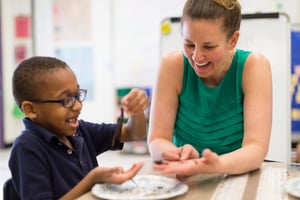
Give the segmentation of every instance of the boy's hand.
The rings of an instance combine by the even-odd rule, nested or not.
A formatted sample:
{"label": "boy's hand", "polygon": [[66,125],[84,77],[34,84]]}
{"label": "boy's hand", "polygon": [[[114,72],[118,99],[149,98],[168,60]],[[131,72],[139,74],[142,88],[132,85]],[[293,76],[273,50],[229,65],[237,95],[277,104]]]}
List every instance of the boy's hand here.
{"label": "boy's hand", "polygon": [[126,181],[132,179],[138,172],[142,167],[144,163],[143,162],[139,162],[134,164],[133,164],[131,168],[127,170],[123,170],[123,168],[121,167],[115,167],[111,168],[103,167],[98,167],[94,169],[95,174],[94,181],[96,183],[108,183],[121,184]]}
{"label": "boy's hand", "polygon": [[134,88],[125,96],[121,99],[121,104],[125,112],[126,112],[130,115],[135,115],[143,113],[146,108],[147,108],[147,104],[148,100],[145,91],[137,88]]}

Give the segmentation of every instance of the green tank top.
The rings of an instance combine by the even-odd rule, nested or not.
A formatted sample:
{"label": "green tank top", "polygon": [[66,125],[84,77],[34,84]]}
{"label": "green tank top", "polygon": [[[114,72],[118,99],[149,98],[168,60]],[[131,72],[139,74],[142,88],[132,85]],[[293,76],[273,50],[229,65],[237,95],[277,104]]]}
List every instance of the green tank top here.
{"label": "green tank top", "polygon": [[244,97],[242,87],[242,75],[246,59],[250,53],[250,52],[237,49],[229,69],[220,83],[217,87],[208,87],[202,82],[201,78],[196,75],[187,58],[184,55],[184,74],[181,93],[179,96],[179,105],[174,130],[173,141],[176,146],[181,146],[185,144],[190,144],[194,146],[201,155],[203,149],[208,148],[219,154],[223,154],[237,149],[241,147],[242,143],[244,129],[243,120],[243,101]]}

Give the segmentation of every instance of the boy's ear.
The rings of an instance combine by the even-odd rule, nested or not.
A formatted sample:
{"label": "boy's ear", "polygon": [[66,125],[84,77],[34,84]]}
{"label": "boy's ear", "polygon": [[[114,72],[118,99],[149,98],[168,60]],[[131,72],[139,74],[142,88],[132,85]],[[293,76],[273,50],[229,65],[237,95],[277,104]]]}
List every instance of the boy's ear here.
{"label": "boy's ear", "polygon": [[21,108],[26,117],[30,118],[31,119],[35,119],[37,116],[36,109],[33,103],[29,101],[23,101],[21,105]]}

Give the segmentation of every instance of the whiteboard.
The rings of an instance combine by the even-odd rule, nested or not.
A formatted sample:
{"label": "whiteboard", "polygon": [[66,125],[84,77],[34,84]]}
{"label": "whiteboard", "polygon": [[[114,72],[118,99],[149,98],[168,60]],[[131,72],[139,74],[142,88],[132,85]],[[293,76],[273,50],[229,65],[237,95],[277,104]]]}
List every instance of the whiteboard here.
{"label": "whiteboard", "polygon": [[[291,71],[290,58],[290,33],[291,31],[289,17],[283,13],[261,13],[257,14],[243,14],[240,31],[240,36],[237,48],[263,53],[269,60],[271,65],[273,84],[273,116],[272,130],[269,151],[266,159],[270,160],[286,162],[290,162],[291,142],[291,113],[290,80]],[[180,32],[180,17],[172,17],[162,20],[161,27],[160,54],[161,56],[172,50],[182,50],[182,40]]]}

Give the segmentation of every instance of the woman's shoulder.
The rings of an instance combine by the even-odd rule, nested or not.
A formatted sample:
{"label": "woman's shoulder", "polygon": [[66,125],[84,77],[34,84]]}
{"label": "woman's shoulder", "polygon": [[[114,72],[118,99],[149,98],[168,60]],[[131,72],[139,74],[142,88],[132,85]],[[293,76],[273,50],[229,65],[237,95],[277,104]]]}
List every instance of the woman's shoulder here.
{"label": "woman's shoulder", "polygon": [[180,51],[171,51],[162,56],[160,64],[160,73],[166,73],[170,75],[170,76],[175,75],[175,76],[177,75],[181,76],[182,72],[183,74],[184,62],[184,56],[182,52]]}
{"label": "woman's shoulder", "polygon": [[271,82],[272,77],[271,72],[271,67],[269,62],[266,56],[258,52],[251,52],[248,57],[245,64],[244,69],[244,74],[248,74],[245,76],[243,76],[244,87],[252,87],[253,83],[253,82],[257,82],[261,83],[263,81],[267,81]]}
{"label": "woman's shoulder", "polygon": [[172,51],[168,52],[162,56],[162,59],[161,59],[163,63],[168,64],[177,65],[181,63],[183,63],[183,59],[184,57],[182,52],[180,51]]}
{"label": "woman's shoulder", "polygon": [[184,69],[184,56],[182,51],[172,51],[162,56],[162,57],[160,65],[158,72],[158,76],[157,76],[159,84],[160,85],[168,86],[170,90],[175,88],[176,91],[180,91],[183,77]]}
{"label": "woman's shoulder", "polygon": [[266,56],[261,53],[257,52],[251,52],[247,58],[245,65],[245,67],[249,66],[256,67],[254,66],[261,67],[263,66],[269,68],[269,64],[270,65],[268,60]]}

